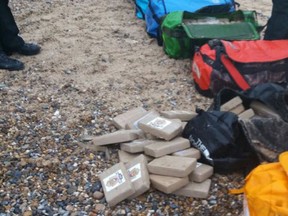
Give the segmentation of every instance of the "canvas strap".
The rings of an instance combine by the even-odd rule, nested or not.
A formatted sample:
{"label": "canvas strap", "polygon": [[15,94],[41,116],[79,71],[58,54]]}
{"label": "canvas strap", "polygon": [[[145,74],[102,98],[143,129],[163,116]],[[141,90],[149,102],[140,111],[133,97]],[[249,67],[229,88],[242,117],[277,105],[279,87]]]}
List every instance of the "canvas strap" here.
{"label": "canvas strap", "polygon": [[222,63],[225,67],[231,76],[234,81],[238,86],[240,88],[245,91],[246,90],[250,88],[250,86],[238,70],[233,64],[230,59],[229,59],[223,54],[222,53],[220,58]]}
{"label": "canvas strap", "polygon": [[232,189],[228,190],[229,194],[240,194],[244,193],[244,188],[239,188],[241,189]]}

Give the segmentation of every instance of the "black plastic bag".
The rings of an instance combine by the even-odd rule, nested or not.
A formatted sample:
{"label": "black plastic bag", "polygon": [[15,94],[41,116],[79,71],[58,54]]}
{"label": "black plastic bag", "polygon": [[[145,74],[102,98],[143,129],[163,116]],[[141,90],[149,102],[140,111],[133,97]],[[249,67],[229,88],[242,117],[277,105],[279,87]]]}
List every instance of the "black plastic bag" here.
{"label": "black plastic bag", "polygon": [[211,111],[197,110],[198,115],[189,121],[185,127],[182,136],[190,140],[191,146],[200,150],[202,156],[199,161],[213,166],[215,171],[219,173],[226,173],[241,170],[249,171],[258,165],[258,160],[257,156],[251,147],[243,132],[242,128],[238,121],[238,116],[231,112]]}

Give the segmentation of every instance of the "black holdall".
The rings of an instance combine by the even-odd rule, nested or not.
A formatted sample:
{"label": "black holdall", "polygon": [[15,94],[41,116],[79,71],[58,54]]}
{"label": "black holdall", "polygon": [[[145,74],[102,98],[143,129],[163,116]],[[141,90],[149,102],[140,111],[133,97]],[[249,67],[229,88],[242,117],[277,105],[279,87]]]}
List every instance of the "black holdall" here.
{"label": "black holdall", "polygon": [[222,89],[215,97],[212,105],[209,110],[220,110],[221,105],[222,105],[230,100],[235,97],[238,96],[241,98],[246,109],[250,108],[251,102],[256,101],[260,102],[271,109],[280,116],[282,120],[288,122],[288,89],[286,85],[282,85],[273,83],[263,83],[244,91],[237,91],[232,89],[226,88]]}
{"label": "black holdall", "polygon": [[[250,145],[255,151],[260,161],[264,161],[273,162],[277,161],[280,154],[285,151],[288,151],[288,91],[287,87],[273,83],[266,83],[264,84],[260,84],[245,91],[240,92],[230,89],[223,89],[217,94],[212,105],[208,110],[220,110],[220,106],[238,95],[241,99],[243,104],[246,109],[252,108],[255,113],[254,117],[247,119],[240,119],[239,121]],[[271,110],[267,113],[256,109],[251,105],[256,101]]]}
{"label": "black holdall", "polygon": [[219,173],[227,173],[242,170],[248,172],[258,164],[258,159],[255,153],[249,144],[238,121],[238,116],[230,112],[213,111],[195,110],[199,114],[189,121],[185,127],[182,136],[190,140],[191,146],[200,150],[202,156],[199,161],[213,166],[215,171]]}

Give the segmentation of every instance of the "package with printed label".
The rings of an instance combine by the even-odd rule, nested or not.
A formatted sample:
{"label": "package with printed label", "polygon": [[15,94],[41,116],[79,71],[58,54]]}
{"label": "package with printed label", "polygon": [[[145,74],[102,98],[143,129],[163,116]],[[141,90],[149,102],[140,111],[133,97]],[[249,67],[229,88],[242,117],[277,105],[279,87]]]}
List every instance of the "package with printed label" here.
{"label": "package with printed label", "polygon": [[129,197],[135,193],[135,190],[128,173],[123,163],[120,163],[116,164],[99,175],[101,181],[105,196],[106,200],[110,206],[113,206],[124,200]]}
{"label": "package with printed label", "polygon": [[151,111],[148,111],[144,114],[146,115],[141,116],[141,118],[139,118],[133,121],[131,121],[125,125],[125,128],[128,129],[139,129],[139,124],[138,126],[139,121],[140,121],[147,116],[151,115],[160,116],[160,115],[157,111],[153,110],[149,110]]}
{"label": "package with printed label", "polygon": [[149,190],[150,186],[150,182],[149,175],[147,168],[147,161],[146,157],[142,154],[141,155],[137,157],[131,161],[125,164],[126,167],[131,181],[133,184],[135,189],[135,193],[131,196],[128,198],[132,199],[142,194],[148,190]]}
{"label": "package with printed label", "polygon": [[138,123],[139,128],[143,130],[145,133],[149,133],[159,138],[166,140],[170,140],[174,138],[181,133],[183,129],[182,126],[181,121],[177,121],[173,119],[169,119],[155,115],[156,114],[151,113],[151,114],[144,116]]}

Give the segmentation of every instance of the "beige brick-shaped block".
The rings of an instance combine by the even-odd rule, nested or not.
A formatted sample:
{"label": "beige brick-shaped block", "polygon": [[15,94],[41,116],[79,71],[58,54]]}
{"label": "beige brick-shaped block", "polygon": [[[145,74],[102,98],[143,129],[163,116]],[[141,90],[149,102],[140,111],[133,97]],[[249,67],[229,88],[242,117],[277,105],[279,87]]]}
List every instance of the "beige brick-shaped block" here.
{"label": "beige brick-shaped block", "polygon": [[254,101],[250,103],[250,108],[252,108],[256,114],[261,116],[274,118],[279,119],[281,118],[276,112],[264,104],[260,102],[256,101]]}
{"label": "beige brick-shaped block", "polygon": [[190,157],[193,158],[200,159],[201,155],[200,151],[198,149],[194,148],[190,148],[186,149],[179,151],[173,153],[172,156]]}
{"label": "beige brick-shaped block", "polygon": [[131,142],[127,143],[122,143],[120,146],[121,150],[131,153],[137,153],[144,152],[144,147],[153,143],[153,141],[152,140],[142,139],[138,139],[140,140],[135,140]]}
{"label": "beige brick-shaped block", "polygon": [[147,116],[151,115],[160,116],[160,112],[159,114],[158,112],[154,110],[149,110],[151,111],[147,111],[145,115],[140,118],[136,119],[138,120],[132,121],[130,122],[125,125],[125,128],[128,129],[139,129],[139,124],[138,126],[139,121],[140,121]]}
{"label": "beige brick-shaped block", "polygon": [[151,134],[147,133],[145,133],[145,139],[152,140],[162,140],[157,137]]}
{"label": "beige brick-shaped block", "polygon": [[197,113],[192,111],[178,110],[173,110],[169,111],[160,111],[160,115],[166,118],[171,119],[179,119],[184,122],[186,122],[190,120],[196,116],[197,114]]}
{"label": "beige brick-shaped block", "polygon": [[147,165],[149,172],[150,173],[166,176],[181,177],[185,177],[189,175],[196,167],[196,162],[197,162],[195,158],[182,157],[176,156],[171,156],[167,155],[153,160]]}
{"label": "beige brick-shaped block", "polygon": [[193,171],[189,176],[189,180],[193,182],[197,182],[200,183],[211,177],[213,175],[213,171],[214,171],[213,167],[202,163],[197,162],[196,167]]}
{"label": "beige brick-shaped block", "polygon": [[126,164],[125,165],[127,169],[130,179],[133,184],[135,189],[135,193],[131,196],[128,198],[132,199],[142,194],[148,190],[149,190],[150,186],[150,180],[148,171],[147,166],[147,161],[146,157],[142,154]]}
{"label": "beige brick-shaped block", "polygon": [[120,130],[112,133],[106,134],[99,136],[94,137],[93,140],[93,144],[96,145],[105,145],[119,143],[128,142],[133,140],[138,139],[139,135],[139,130]]}
{"label": "beige brick-shaped block", "polygon": [[159,157],[176,152],[177,151],[189,148],[190,147],[190,143],[189,140],[181,137],[176,137],[176,138],[170,141],[159,141],[155,140],[153,144],[149,145],[144,147],[144,151],[146,155],[149,155],[155,157]]}
{"label": "beige brick-shaped block", "polygon": [[242,104],[242,99],[238,96],[237,96],[232,99],[228,101],[222,105],[221,104],[220,111],[229,111],[237,107],[237,106]]}
{"label": "beige brick-shaped block", "polygon": [[139,107],[129,110],[128,111],[116,116],[116,117],[113,118],[112,123],[119,129],[125,129],[125,126],[128,124],[134,123],[134,122],[148,113],[148,111],[141,107]]}
{"label": "beige brick-shaped block", "polygon": [[206,198],[208,197],[211,184],[211,179],[208,179],[201,183],[191,182],[187,184],[187,185],[180,189],[174,192],[173,193],[173,194],[182,196],[198,198]]}
{"label": "beige brick-shaped block", "polygon": [[116,164],[99,175],[100,181],[101,181],[105,196],[106,200],[110,206],[113,206],[134,194],[135,190],[127,171],[126,168],[123,163],[120,163]]}
{"label": "beige brick-shaped block", "polygon": [[181,178],[175,177],[165,176],[150,174],[150,180],[154,188],[167,194],[169,194],[183,187],[189,183],[188,177]]}
{"label": "beige brick-shaped block", "polygon": [[145,133],[149,133],[159,138],[166,140],[170,140],[174,138],[182,132],[182,125],[180,121],[172,120],[174,119],[169,119],[162,117],[160,117],[152,113],[148,115],[147,115],[141,119],[138,123],[139,128],[143,130]]}
{"label": "beige brick-shaped block", "polygon": [[182,132],[184,130],[188,122],[182,122]]}
{"label": "beige brick-shaped block", "polygon": [[245,111],[245,107],[241,104],[236,107],[228,111],[231,112],[232,112],[236,114],[237,115],[238,115]]}
{"label": "beige brick-shaped block", "polygon": [[[142,154],[140,153],[130,153],[120,150],[118,150],[118,154],[119,160],[120,162],[127,163],[133,160],[139,156],[140,155]],[[155,158],[149,157],[151,156],[144,155],[149,163],[151,161]]]}
{"label": "beige brick-shaped block", "polygon": [[249,119],[253,117],[254,115],[255,117],[255,114],[252,108],[245,110],[244,112],[240,113],[238,117],[240,118],[238,119]]}

